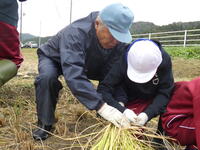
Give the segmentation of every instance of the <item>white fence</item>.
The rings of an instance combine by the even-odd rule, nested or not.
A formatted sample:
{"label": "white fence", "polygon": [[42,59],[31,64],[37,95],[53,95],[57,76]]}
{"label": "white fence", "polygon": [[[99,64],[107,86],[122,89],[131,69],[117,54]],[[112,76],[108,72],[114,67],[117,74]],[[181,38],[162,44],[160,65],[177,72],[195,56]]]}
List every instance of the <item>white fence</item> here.
{"label": "white fence", "polygon": [[157,40],[161,42],[163,46],[184,46],[182,47],[191,46],[200,46],[200,29],[195,29],[191,30],[187,30],[175,31],[163,32],[153,33],[137,34],[132,34],[133,40],[140,38],[145,38]]}

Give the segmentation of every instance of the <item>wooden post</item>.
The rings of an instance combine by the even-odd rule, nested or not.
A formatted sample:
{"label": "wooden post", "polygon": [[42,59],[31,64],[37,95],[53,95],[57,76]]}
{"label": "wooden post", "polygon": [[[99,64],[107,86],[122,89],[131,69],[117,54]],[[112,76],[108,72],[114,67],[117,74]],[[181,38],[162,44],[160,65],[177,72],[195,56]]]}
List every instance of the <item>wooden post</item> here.
{"label": "wooden post", "polygon": [[151,38],[151,33],[149,33],[149,41]]}
{"label": "wooden post", "polygon": [[186,47],[187,35],[187,30],[185,30],[184,40],[184,44],[183,47]]}

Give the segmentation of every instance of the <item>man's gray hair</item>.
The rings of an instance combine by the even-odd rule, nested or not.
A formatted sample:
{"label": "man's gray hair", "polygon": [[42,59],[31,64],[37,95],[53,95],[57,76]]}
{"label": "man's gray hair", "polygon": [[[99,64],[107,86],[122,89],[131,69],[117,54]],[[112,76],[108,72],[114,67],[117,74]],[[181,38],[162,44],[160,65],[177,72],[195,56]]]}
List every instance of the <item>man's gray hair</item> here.
{"label": "man's gray hair", "polygon": [[108,27],[103,23],[103,22],[100,16],[97,16],[96,20],[100,22],[102,26]]}

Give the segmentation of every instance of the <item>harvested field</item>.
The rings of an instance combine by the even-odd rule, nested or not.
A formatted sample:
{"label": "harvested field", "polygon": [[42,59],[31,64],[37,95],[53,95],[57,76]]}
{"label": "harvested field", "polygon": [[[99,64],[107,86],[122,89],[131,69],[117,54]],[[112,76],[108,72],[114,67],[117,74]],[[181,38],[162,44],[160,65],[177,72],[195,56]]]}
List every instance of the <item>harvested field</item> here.
{"label": "harvested field", "polygon": [[[18,76],[17,76],[0,88],[0,150],[66,150],[68,149],[79,150],[84,148],[80,145],[88,142],[89,138],[87,137],[79,139],[73,139],[69,140],[69,138],[76,137],[95,131],[102,127],[102,124],[97,127],[90,127],[94,124],[98,124],[99,122],[96,117],[94,112],[90,112],[74,98],[69,90],[66,85],[62,76],[60,79],[64,86],[59,96],[59,102],[56,110],[56,114],[58,121],[56,124],[55,129],[52,136],[48,140],[44,141],[39,141],[35,142],[32,137],[31,132],[35,127],[37,119],[36,116],[35,102],[34,87],[34,79],[37,74],[37,61],[36,50],[30,49],[23,49],[25,60],[21,68],[20,68]],[[172,59],[174,76],[176,81],[189,80],[196,77],[200,75],[200,60],[196,59],[187,59],[176,57]],[[156,119],[150,122],[149,126],[156,126]]]}

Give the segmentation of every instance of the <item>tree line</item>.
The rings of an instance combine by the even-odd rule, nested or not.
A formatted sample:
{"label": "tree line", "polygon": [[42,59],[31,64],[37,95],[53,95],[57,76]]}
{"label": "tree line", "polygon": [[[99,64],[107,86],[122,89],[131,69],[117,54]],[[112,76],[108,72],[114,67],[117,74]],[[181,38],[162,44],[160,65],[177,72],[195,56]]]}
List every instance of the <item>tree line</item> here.
{"label": "tree line", "polygon": [[[130,31],[131,31],[132,34],[152,33],[159,32],[176,31],[183,30],[200,29],[200,21],[196,21],[194,22],[176,22],[171,24],[160,26],[153,24],[155,23],[147,22],[137,22],[133,23],[133,24]],[[23,34],[22,35],[22,43],[25,43],[29,41],[33,41],[37,43],[39,43],[39,37],[29,34],[25,33]],[[41,42],[41,44],[47,41],[47,40],[52,37],[50,36],[46,37],[42,37],[40,38]]]}
{"label": "tree line", "polygon": [[159,26],[154,24],[155,23],[147,22],[137,22],[132,25],[131,29],[131,33],[134,34],[150,33],[159,32],[176,31],[183,30],[200,29],[200,21],[197,21],[193,22],[176,22],[171,24]]}

